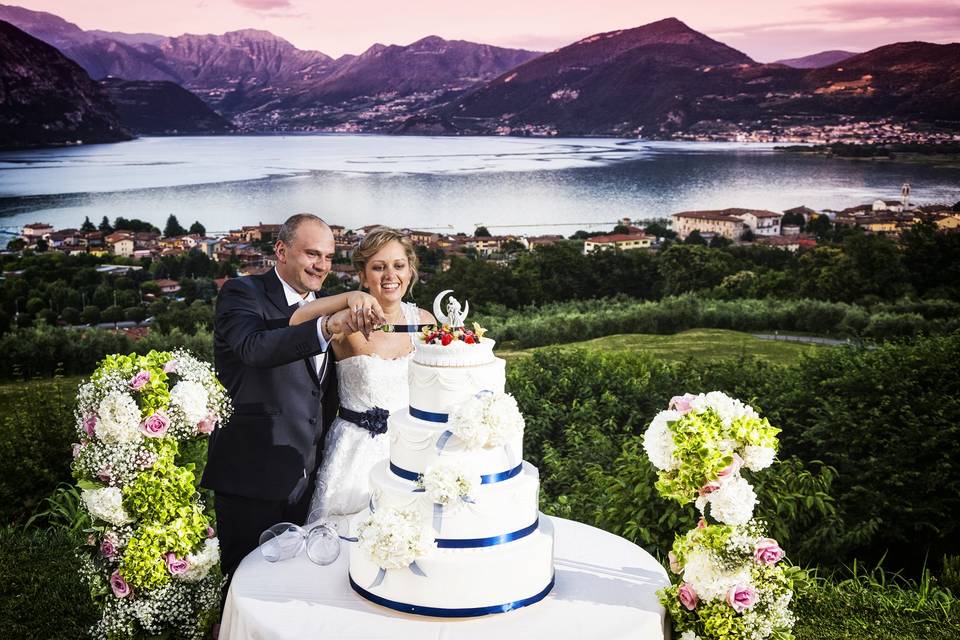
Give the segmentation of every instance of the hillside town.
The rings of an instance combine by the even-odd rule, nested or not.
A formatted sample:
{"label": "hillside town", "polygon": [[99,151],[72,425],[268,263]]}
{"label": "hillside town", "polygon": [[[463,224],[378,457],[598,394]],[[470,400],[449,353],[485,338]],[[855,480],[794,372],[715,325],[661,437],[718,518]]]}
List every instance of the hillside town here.
{"label": "hillside town", "polygon": [[[831,225],[861,229],[864,233],[894,237],[918,222],[930,222],[943,232],[960,232],[960,213],[953,204],[943,203],[916,205],[909,202],[909,185],[904,185],[900,200],[881,199],[840,210],[816,209],[802,205],[779,212],[759,209],[733,208],[676,212],[665,220],[619,219],[612,233],[592,233],[580,231],[569,238],[555,234],[546,235],[492,234],[484,227],[478,227],[472,235],[405,229],[413,244],[439,257],[438,268],[446,271],[455,257],[468,257],[508,264],[518,253],[567,240],[582,240],[584,255],[602,251],[656,250],[669,240],[710,244],[759,244],[794,252],[817,245],[816,233],[812,230],[818,220]],[[107,234],[100,230],[56,229],[48,223],[25,224],[18,239],[11,241],[4,254],[28,251],[51,251],[74,255],[112,256],[150,261],[197,252],[214,262],[235,264],[239,275],[259,274],[275,266],[273,249],[281,224],[273,223],[252,224],[212,237],[197,232],[167,237],[156,231],[115,230]],[[337,247],[333,273],[346,283],[358,280],[349,259],[355,246],[377,223],[353,229],[331,223]],[[177,281],[156,281],[162,293],[173,295],[179,290]]]}

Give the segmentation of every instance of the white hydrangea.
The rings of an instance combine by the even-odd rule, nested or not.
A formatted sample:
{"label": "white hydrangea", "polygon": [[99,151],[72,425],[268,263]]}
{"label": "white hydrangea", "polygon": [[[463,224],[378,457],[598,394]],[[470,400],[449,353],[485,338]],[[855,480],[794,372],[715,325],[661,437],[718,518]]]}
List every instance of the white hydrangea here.
{"label": "white hydrangea", "polygon": [[205,539],[203,548],[196,554],[188,554],[186,558],[188,565],[187,571],[179,575],[178,579],[187,582],[196,583],[206,577],[212,567],[218,563],[220,558],[219,542],[217,537]]}
{"label": "white hydrangea", "polygon": [[481,483],[480,475],[474,473],[461,461],[456,462],[440,461],[429,466],[423,475],[421,482],[426,494],[432,502],[455,509],[460,507],[463,503],[463,499],[472,495]]}
{"label": "white hydrangea", "polygon": [[715,519],[725,524],[734,525],[746,524],[752,518],[753,510],[757,500],[756,494],[749,482],[739,475],[735,475],[722,483],[719,489],[709,494],[708,501],[710,508],[710,515]]}
{"label": "white hydrangea", "polygon": [[176,384],[170,392],[170,404],[180,407],[189,423],[195,425],[205,418],[208,413],[207,405],[209,397],[206,389],[200,383],[187,380],[182,380]]}
{"label": "white hydrangea", "polygon": [[731,587],[741,584],[750,584],[750,573],[748,568],[742,568],[737,571],[725,571],[717,561],[712,553],[706,549],[700,548],[692,551],[686,555],[683,573],[683,580],[693,588],[699,598],[706,601],[723,599]]}
{"label": "white hydrangea", "polygon": [[722,392],[714,391],[705,394],[700,394],[691,400],[690,404],[694,412],[699,413],[712,409],[719,415],[724,425],[729,427],[735,419],[744,417],[755,418],[759,417],[753,408],[737,399],[731,397]]}
{"label": "white hydrangea", "polygon": [[463,444],[466,449],[470,450],[484,447],[489,437],[489,428],[483,418],[483,403],[477,398],[470,398],[454,410],[450,415],[448,423],[448,428]]}
{"label": "white hydrangea", "polygon": [[686,630],[680,636],[679,640],[700,640],[700,638],[694,631],[690,630]]}
{"label": "white hydrangea", "polygon": [[130,394],[123,392],[111,392],[104,397],[97,408],[97,418],[94,430],[97,437],[106,443],[113,444],[136,442],[140,441],[143,437],[139,427],[141,415],[140,410],[135,400]]}
{"label": "white hydrangea", "polygon": [[417,510],[386,507],[378,510],[360,523],[357,534],[359,547],[375,564],[384,569],[406,568],[429,551],[432,545],[433,536],[428,530],[425,521]]}
{"label": "white hydrangea", "polygon": [[644,434],[643,441],[644,449],[653,466],[662,471],[668,471],[676,468],[680,461],[674,455],[676,448],[668,423],[678,420],[682,417],[683,413],[673,410],[664,410],[657,414]]}
{"label": "white hydrangea", "polygon": [[513,396],[509,394],[495,394],[486,399],[485,416],[489,431],[487,446],[502,446],[518,436],[522,436],[525,425],[524,419]]}
{"label": "white hydrangea", "polygon": [[761,446],[747,445],[744,449],[742,456],[745,466],[752,471],[760,471],[767,468],[773,463],[776,453],[772,447],[765,447]]}
{"label": "white hydrangea", "polygon": [[116,487],[108,487],[106,488],[82,491],[82,500],[87,510],[93,517],[110,523],[114,525],[119,526],[132,522],[132,518],[127,514],[122,505],[122,490]]}

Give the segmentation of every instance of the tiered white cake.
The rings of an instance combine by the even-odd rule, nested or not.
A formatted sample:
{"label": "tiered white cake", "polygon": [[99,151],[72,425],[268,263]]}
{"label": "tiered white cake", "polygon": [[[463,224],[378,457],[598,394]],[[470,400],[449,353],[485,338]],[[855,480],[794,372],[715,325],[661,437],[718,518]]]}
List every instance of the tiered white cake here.
{"label": "tiered white cake", "polygon": [[[523,461],[522,416],[515,412],[520,427],[501,432],[495,445],[452,433],[465,411],[478,404],[477,398],[497,399],[515,407],[511,398],[504,395],[505,362],[493,354],[494,341],[484,337],[472,344],[459,340],[446,344],[426,344],[421,335],[410,368],[410,408],[389,417],[390,457],[374,468],[370,478],[372,511],[417,513],[429,543],[410,566],[383,568],[363,543],[350,545],[350,582],[356,592],[374,602],[403,612],[446,617],[461,617],[503,612],[540,601],[553,587],[553,531],[549,521],[538,512],[539,478],[537,468]],[[476,481],[461,503],[443,506],[435,502],[430,491],[423,488],[425,473],[441,467],[468,468]],[[393,533],[381,536],[385,546],[394,545]],[[362,512],[354,524],[370,519],[371,511]]]}

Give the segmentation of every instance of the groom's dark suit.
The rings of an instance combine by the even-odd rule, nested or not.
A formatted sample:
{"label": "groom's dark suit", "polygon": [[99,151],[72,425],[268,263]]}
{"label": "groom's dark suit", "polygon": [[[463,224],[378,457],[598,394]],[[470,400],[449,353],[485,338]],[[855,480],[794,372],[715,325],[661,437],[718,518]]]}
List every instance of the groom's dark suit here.
{"label": "groom's dark suit", "polygon": [[[298,305],[288,305],[283,286],[274,269],[262,275],[227,280],[217,298],[214,332],[215,371],[233,400],[234,412],[229,421],[217,428],[210,438],[207,463],[201,485],[214,491],[221,550],[221,564],[225,573],[232,574],[243,557],[257,546],[260,532],[281,521],[303,522],[306,517],[326,426],[332,422],[338,407],[334,364],[322,352],[316,321],[289,327],[289,319]],[[318,373],[312,355],[322,360]]]}

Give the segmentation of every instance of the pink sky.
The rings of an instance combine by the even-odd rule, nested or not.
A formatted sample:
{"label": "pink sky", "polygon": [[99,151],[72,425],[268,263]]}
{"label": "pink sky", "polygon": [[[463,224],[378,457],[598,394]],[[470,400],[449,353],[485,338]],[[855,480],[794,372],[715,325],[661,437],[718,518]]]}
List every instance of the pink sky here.
{"label": "pink sky", "polygon": [[960,0],[922,0],[894,1],[846,0],[779,3],[774,0],[675,0],[669,3],[644,3],[640,0],[489,0],[479,5],[457,0],[379,0],[327,2],[303,0],[28,0],[4,0],[9,4],[54,13],[87,29],[179,35],[183,33],[216,33],[245,28],[269,30],[303,49],[316,49],[335,57],[347,53],[360,53],[373,43],[407,44],[427,35],[536,50],[550,50],[595,33],[633,27],[671,16],[681,19],[690,26],[763,62],[830,49],[864,50],[897,41],[916,40],[943,43],[960,41]]}

